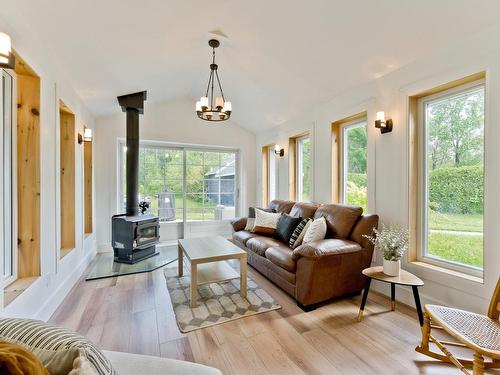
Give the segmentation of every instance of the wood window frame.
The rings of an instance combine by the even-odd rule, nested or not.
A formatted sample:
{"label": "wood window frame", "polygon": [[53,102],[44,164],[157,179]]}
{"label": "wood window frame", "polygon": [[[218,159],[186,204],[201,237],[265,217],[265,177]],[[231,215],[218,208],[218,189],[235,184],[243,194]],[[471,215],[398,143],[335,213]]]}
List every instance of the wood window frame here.
{"label": "wood window frame", "polygon": [[331,123],[331,146],[332,154],[331,166],[332,170],[331,175],[332,175],[331,186],[331,198],[333,203],[342,203],[344,199],[343,200],[344,169],[343,165],[344,161],[344,156],[343,133],[345,128],[360,122],[366,121],[368,126],[368,111],[364,111]]}
{"label": "wood window frame", "polygon": [[461,275],[465,277],[482,278],[484,270],[480,271],[472,270],[468,267],[450,262],[438,260],[431,260],[423,255],[424,250],[422,246],[423,240],[423,217],[422,213],[424,209],[423,204],[423,188],[422,184],[423,172],[422,164],[423,150],[422,135],[423,119],[421,103],[422,99],[441,94],[451,93],[455,90],[458,92],[465,89],[469,85],[474,86],[475,83],[486,85],[486,72],[482,71],[441,85],[440,85],[413,95],[408,95],[408,143],[409,147],[408,168],[408,206],[408,218],[410,239],[409,243],[408,260],[410,262],[425,264],[434,269],[452,274]]}
{"label": "wood window frame", "polygon": [[[261,151],[262,157],[262,206],[267,206],[272,200],[277,198],[277,174],[276,157],[274,153],[275,144],[270,144],[262,147]],[[273,181],[271,174],[272,173],[271,166],[272,161],[274,164],[275,172],[274,181],[275,196],[274,199],[271,195],[271,185]]]}
{"label": "wood window frame", "polygon": [[295,201],[297,200],[298,194],[298,185],[297,181],[298,173],[298,141],[302,139],[308,138],[312,141],[309,130],[293,136],[289,138],[289,145],[288,149],[289,157],[289,199]]}

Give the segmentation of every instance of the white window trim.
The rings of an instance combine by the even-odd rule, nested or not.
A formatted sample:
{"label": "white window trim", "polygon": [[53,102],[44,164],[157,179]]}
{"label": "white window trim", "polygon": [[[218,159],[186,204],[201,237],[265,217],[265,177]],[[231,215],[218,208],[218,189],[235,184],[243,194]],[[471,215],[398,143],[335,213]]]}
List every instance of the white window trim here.
{"label": "white window trim", "polygon": [[[341,152],[340,175],[341,182],[340,185],[340,200],[343,204],[347,204],[346,199],[347,201],[347,183],[346,172],[348,169],[348,155],[347,157],[348,148],[346,134],[349,129],[360,126],[362,123],[366,128],[368,134],[367,118],[359,118],[342,124],[340,130],[341,138],[340,142]],[[368,156],[368,143],[367,145],[367,158]],[[368,204],[368,192],[367,194],[367,206]],[[368,157],[367,162],[368,164]]]}
{"label": "white window trim", "polygon": [[[17,159],[15,156],[17,152],[16,142],[17,136],[15,129],[17,111],[16,110],[16,76],[5,70],[0,69],[3,75],[11,79],[11,98],[9,140],[10,142],[10,155],[6,160],[3,146],[5,133],[3,127],[0,130],[0,164],[2,167],[2,183],[0,189],[0,198],[3,202],[2,207],[3,207],[0,218],[0,228],[2,228],[0,235],[0,242],[2,250],[2,257],[0,261],[2,275],[0,279],[0,285],[8,285],[17,280],[18,262],[18,253],[15,239],[17,238],[17,179]],[[5,251],[10,247],[10,255],[9,259],[11,266],[10,275],[5,275],[3,262],[6,258]],[[3,106],[0,104],[0,117],[3,124],[4,119]],[[3,89],[0,89],[0,103],[3,103]],[[9,170],[5,167],[8,162],[11,174],[5,175],[4,173]],[[10,221],[10,226],[5,222]]]}
{"label": "white window trim", "polygon": [[[427,145],[427,130],[425,124],[426,113],[425,109],[427,104],[440,99],[473,90],[483,86],[485,90],[485,102],[484,108],[485,112],[484,129],[486,126],[486,95],[485,78],[454,87],[450,89],[426,96],[418,99],[417,103],[418,123],[418,187],[417,210],[417,261],[479,278],[483,278],[484,268],[484,261],[482,269],[477,267],[470,266],[451,261],[447,261],[430,256],[426,254],[428,220],[426,203],[428,194],[427,165],[426,161],[427,157],[426,149]],[[484,156],[486,153],[486,143],[484,141],[483,152]],[[483,260],[485,250],[483,240]],[[484,220],[483,222],[483,234],[484,232]],[[482,206],[486,206],[485,201]]]}
{"label": "white window trim", "polygon": [[[230,152],[235,153],[235,169],[236,173],[235,186],[235,216],[239,215],[241,202],[240,185],[241,173],[240,150],[234,148],[219,146],[192,144],[176,143],[160,141],[140,140],[139,147],[143,146],[148,147],[160,147],[185,151],[222,152]],[[122,202],[122,198],[125,194],[122,184],[123,178],[123,158],[122,147],[126,147],[126,140],[123,138],[119,138],[117,144],[117,151],[118,155],[117,160],[117,203],[116,201],[117,212],[123,212]],[[183,219],[170,222],[161,222],[160,225],[176,225],[180,223],[209,223],[214,221],[192,220],[186,220],[186,214],[187,208],[183,201]],[[185,152],[183,152],[184,157],[183,164],[183,200],[188,195],[186,192],[186,173],[187,175],[186,167]]]}
{"label": "white window trim", "polygon": [[[305,135],[296,139],[296,177],[295,175],[296,181],[296,197],[297,201],[303,201],[303,190],[302,167],[302,142],[307,139],[311,142],[310,135]],[[311,178],[310,179],[310,184],[312,183]],[[310,185],[310,193],[312,190]],[[312,197],[309,197],[309,201],[310,199]]]}

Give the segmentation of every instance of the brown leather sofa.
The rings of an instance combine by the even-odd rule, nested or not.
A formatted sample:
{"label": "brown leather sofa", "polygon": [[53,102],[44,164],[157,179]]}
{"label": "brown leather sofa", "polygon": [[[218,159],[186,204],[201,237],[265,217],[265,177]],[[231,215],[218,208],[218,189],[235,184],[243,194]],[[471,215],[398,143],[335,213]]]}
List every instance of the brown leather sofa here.
{"label": "brown leather sofa", "polygon": [[287,244],[275,238],[252,233],[244,230],[248,218],[237,218],[231,221],[234,230],[233,242],[248,252],[248,263],[294,298],[303,309],[308,310],[315,308],[318,303],[336,297],[361,291],[364,286],[364,277],[361,272],[365,268],[370,266],[373,252],[373,245],[363,235],[373,235],[373,229],[378,226],[378,215],[362,215],[362,207],[333,204],[302,203],[282,200],[274,200],[269,204],[269,208],[281,213],[286,213],[298,217],[315,219],[324,216],[327,223],[327,233],[325,239],[301,245],[292,251]]}

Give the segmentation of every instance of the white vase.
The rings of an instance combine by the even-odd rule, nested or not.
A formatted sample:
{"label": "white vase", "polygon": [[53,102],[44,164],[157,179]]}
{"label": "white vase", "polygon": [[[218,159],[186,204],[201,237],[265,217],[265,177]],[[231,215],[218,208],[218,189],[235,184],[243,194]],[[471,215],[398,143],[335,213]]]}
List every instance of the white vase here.
{"label": "white vase", "polygon": [[401,267],[401,262],[400,260],[396,261],[394,261],[383,259],[383,273],[389,276],[399,276]]}

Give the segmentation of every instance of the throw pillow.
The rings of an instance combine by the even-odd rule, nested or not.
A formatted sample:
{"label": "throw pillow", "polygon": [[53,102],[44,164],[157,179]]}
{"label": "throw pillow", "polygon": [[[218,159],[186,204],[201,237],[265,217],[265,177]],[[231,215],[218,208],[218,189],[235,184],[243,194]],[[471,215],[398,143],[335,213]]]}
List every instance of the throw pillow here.
{"label": "throw pillow", "polygon": [[26,374],[37,375],[50,375],[49,371],[47,370],[35,355],[25,348],[23,346],[4,341],[0,341],[0,373],[3,374],[22,375]]}
{"label": "throw pillow", "polygon": [[255,223],[253,231],[254,233],[272,236],[274,235],[276,231],[277,223],[282,213],[270,213],[256,208],[255,212],[256,216],[255,219]]}
{"label": "throw pillow", "polygon": [[109,361],[103,354],[91,341],[77,333],[68,329],[51,325],[41,321],[28,319],[8,318],[0,319],[0,339],[4,338],[12,340],[21,345],[27,347],[30,351],[35,352],[38,350],[59,351],[77,350],[80,356],[85,357],[98,375],[116,375],[116,372]]}
{"label": "throw pillow", "polygon": [[294,217],[285,213],[280,216],[278,221],[276,231],[278,239],[279,239],[288,244],[293,233],[295,229],[303,219],[299,217]]}
{"label": "throw pillow", "polygon": [[300,223],[297,225],[292,234],[289,241],[289,247],[293,249],[297,247],[301,244],[307,228],[309,223],[311,222],[311,218],[305,218],[307,219],[302,219]]}
{"label": "throw pillow", "polygon": [[318,240],[324,239],[327,231],[327,227],[325,218],[323,217],[322,217],[312,221],[311,224],[307,230],[303,239],[303,243],[307,243]]}
{"label": "throw pillow", "polygon": [[273,209],[267,208],[265,208],[249,207],[249,213],[248,217],[251,218],[255,218],[256,216],[255,210],[261,210],[269,213],[273,213],[277,212]]}
{"label": "throw pillow", "polygon": [[247,231],[253,231],[253,230],[255,226],[255,218],[247,218],[247,222],[245,227],[244,230]]}

